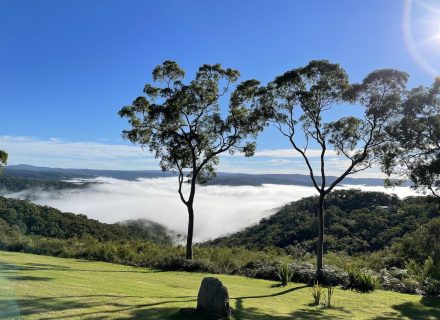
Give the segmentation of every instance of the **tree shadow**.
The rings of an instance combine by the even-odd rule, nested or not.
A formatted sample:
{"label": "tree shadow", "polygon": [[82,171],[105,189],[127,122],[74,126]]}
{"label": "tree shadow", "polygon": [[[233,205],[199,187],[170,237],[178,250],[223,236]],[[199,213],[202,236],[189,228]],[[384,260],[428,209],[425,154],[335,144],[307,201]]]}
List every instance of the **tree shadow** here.
{"label": "tree shadow", "polygon": [[24,264],[13,264],[4,262],[0,262],[0,270],[1,272],[6,271],[38,271],[51,270],[64,271],[71,270],[71,268],[57,265],[43,264],[28,263]]}
{"label": "tree shadow", "polygon": [[156,273],[165,272],[167,271],[153,269],[131,270],[110,270],[88,269],[81,269],[63,266],[57,265],[37,263],[14,264],[2,262],[0,262],[0,272],[15,271],[74,271],[85,272],[108,273]]}
{"label": "tree shadow", "polygon": [[[182,320],[208,320],[203,315],[187,315],[179,312],[180,307],[195,306],[197,299],[193,296],[164,297],[164,300],[150,303],[132,303],[133,299],[142,299],[142,297],[125,295],[107,295],[64,296],[60,297],[23,298],[14,301],[22,316],[30,316],[45,313],[45,320],[53,320],[58,319],[61,311],[64,319],[70,319],[85,318],[93,320],[98,320],[111,318],[116,319],[141,319]],[[250,319],[256,320],[321,319],[343,319],[349,317],[351,312],[343,308],[334,307],[330,309],[317,307],[311,308],[305,306],[286,315],[275,315],[263,312],[255,308],[244,308],[244,299],[255,299],[259,297],[269,297],[274,295],[266,295],[264,296],[236,297],[230,300],[235,300],[233,319],[240,320]],[[374,320],[386,320],[406,318],[413,319],[440,319],[440,298],[423,298],[421,303],[405,303],[394,306],[396,313],[384,314]],[[0,318],[16,319],[17,310],[10,301],[0,299]],[[346,313],[338,315],[329,314],[328,310]],[[278,294],[283,294],[286,290]],[[290,290],[299,288],[291,288]],[[153,297],[158,299],[161,297]]]}
{"label": "tree shadow", "polygon": [[5,277],[7,280],[20,281],[48,281],[53,280],[53,278],[47,277],[43,277],[25,276],[9,276]]}
{"label": "tree shadow", "polygon": [[309,285],[301,285],[303,286],[293,287],[283,291],[278,292],[271,294],[266,295],[250,296],[244,296],[231,298],[231,300],[244,299],[251,299],[266,298],[279,296],[305,288],[309,287],[307,286]]}
{"label": "tree shadow", "polygon": [[382,315],[373,319],[375,320],[386,320],[407,318],[417,320],[436,319],[440,319],[440,297],[422,297],[419,303],[407,302],[400,304],[393,305],[392,307],[395,311],[385,313]]}

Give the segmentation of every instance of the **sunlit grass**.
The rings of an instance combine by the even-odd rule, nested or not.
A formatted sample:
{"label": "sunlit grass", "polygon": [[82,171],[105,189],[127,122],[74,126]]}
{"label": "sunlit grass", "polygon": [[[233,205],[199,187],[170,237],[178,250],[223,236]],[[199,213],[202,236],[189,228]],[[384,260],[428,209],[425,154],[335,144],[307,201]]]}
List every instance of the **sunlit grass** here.
{"label": "sunlit grass", "polygon": [[[195,307],[197,294],[201,280],[207,274],[178,272],[167,272],[96,262],[40,256],[20,253],[0,252],[0,319],[176,319],[187,319],[178,314],[178,310],[183,307]],[[231,305],[235,310],[233,319],[254,319],[258,320],[297,319],[440,319],[440,298],[425,298],[380,290],[370,294],[361,294],[336,288],[332,302],[333,307],[329,309],[321,306],[312,306],[313,301],[310,288],[300,284],[292,284],[286,287],[276,287],[274,282],[235,276],[218,275],[228,288],[231,298]]]}

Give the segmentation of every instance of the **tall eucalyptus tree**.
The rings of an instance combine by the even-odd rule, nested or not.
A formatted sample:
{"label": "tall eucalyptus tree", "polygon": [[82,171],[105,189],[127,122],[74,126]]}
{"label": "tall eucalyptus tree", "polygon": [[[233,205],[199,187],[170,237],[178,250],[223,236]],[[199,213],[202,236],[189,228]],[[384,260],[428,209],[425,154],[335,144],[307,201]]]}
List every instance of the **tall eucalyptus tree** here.
{"label": "tall eucalyptus tree", "polygon": [[[242,152],[246,156],[252,156],[255,150],[255,140],[257,133],[264,128],[264,120],[259,109],[253,107],[253,101],[259,88],[259,82],[254,80],[245,81],[232,88],[239,78],[239,71],[232,69],[225,69],[218,65],[202,65],[198,70],[194,79],[184,84],[184,72],[175,61],[166,61],[154,69],[152,73],[153,80],[158,86],[147,84],[144,89],[145,96],[137,97],[131,105],[123,107],[119,112],[120,116],[128,119],[132,129],[123,131],[124,137],[133,142],[145,146],[159,159],[163,171],[178,171],[178,193],[188,212],[188,227],[186,251],[186,259],[192,259],[193,255],[192,247],[194,224],[194,205],[197,183],[203,183],[213,178],[219,161],[219,155],[226,152],[232,154],[237,151]],[[185,195],[184,188],[185,176],[190,177],[189,192]],[[220,103],[228,101],[229,106],[225,113],[220,107]]]}
{"label": "tall eucalyptus tree", "polygon": [[[290,143],[292,147],[303,158],[313,185],[319,195],[317,206],[318,229],[317,248],[317,277],[321,279],[324,253],[324,224],[325,198],[346,177],[371,167],[387,142],[385,127],[395,116],[395,111],[400,104],[407,80],[407,74],[395,70],[385,69],[372,72],[360,84],[350,85],[347,74],[339,65],[323,60],[309,62],[307,66],[289,71],[278,77],[266,87],[266,93],[260,100],[262,110],[269,114],[272,123]],[[329,181],[327,170],[329,165],[326,160],[326,154],[332,148],[347,164],[335,180]],[[337,114],[337,107],[346,111],[352,110],[351,114],[356,114],[353,104],[363,105],[363,117],[359,118],[351,115],[342,117],[334,121],[325,122],[326,116]],[[309,148],[317,148],[319,153],[317,167],[313,165]]]}

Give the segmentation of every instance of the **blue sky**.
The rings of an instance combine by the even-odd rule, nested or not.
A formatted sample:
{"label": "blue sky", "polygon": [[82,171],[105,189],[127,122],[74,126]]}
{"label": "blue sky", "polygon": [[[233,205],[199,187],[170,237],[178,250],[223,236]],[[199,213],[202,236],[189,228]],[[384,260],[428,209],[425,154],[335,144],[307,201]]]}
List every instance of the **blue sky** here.
{"label": "blue sky", "polygon": [[[287,70],[304,65],[312,59],[328,59],[344,66],[352,81],[360,81],[372,70],[385,67],[403,70],[410,74],[410,85],[430,85],[439,66],[433,57],[439,57],[440,44],[424,46],[419,50],[417,38],[410,41],[404,31],[410,17],[414,37],[425,37],[424,20],[440,20],[440,14],[435,7],[438,1],[421,1],[383,0],[356,1],[342,0],[265,1],[251,0],[208,1],[204,0],[181,1],[87,0],[64,1],[48,0],[0,0],[0,108],[1,112],[0,149],[7,149],[10,154],[10,164],[26,163],[59,167],[102,167],[118,169],[155,169],[157,163],[121,139],[121,130],[127,127],[126,122],[117,116],[117,111],[140,94],[145,83],[150,81],[151,69],[166,59],[176,60],[191,76],[202,63],[217,63],[240,70],[243,79],[255,78],[265,83]],[[294,162],[296,158],[285,154],[289,143],[270,128],[259,137],[258,146],[261,156],[249,160],[227,158],[222,168],[226,171],[240,171],[291,172],[301,167]]]}

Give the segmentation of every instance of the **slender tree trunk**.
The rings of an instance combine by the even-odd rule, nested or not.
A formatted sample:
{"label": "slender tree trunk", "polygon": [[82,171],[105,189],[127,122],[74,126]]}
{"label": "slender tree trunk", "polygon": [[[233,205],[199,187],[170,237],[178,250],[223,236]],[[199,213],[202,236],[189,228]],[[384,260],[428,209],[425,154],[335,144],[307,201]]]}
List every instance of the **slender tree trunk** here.
{"label": "slender tree trunk", "polygon": [[186,259],[192,260],[193,258],[193,251],[192,244],[193,240],[194,220],[194,214],[193,205],[194,204],[191,203],[187,204],[188,214],[188,219],[189,217],[188,224],[187,240],[186,249]]}
{"label": "slender tree trunk", "polygon": [[318,281],[321,281],[322,279],[323,256],[324,252],[323,248],[324,238],[324,197],[325,195],[321,193],[319,197],[318,208],[318,226],[319,230],[317,244],[317,268],[316,273]]}

